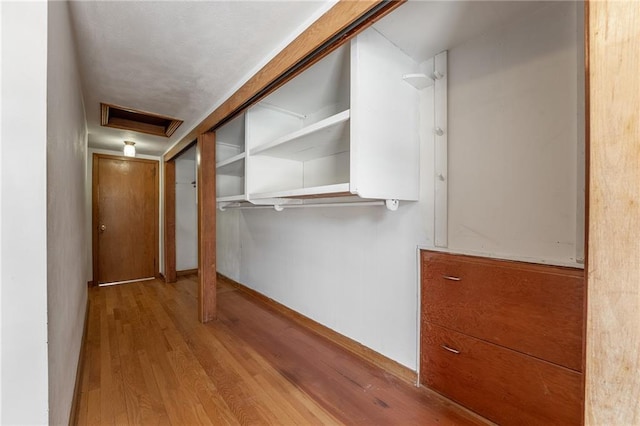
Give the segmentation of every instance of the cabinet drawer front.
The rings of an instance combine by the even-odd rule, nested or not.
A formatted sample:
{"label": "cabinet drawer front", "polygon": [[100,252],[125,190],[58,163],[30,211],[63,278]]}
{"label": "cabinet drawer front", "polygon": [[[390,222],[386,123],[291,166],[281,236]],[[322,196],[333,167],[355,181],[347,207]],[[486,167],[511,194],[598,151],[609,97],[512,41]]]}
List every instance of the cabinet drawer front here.
{"label": "cabinet drawer front", "polygon": [[583,271],[575,269],[429,252],[422,252],[422,321],[428,321],[528,354],[559,364],[578,371],[582,371],[582,351],[584,288]]}
{"label": "cabinet drawer front", "polygon": [[574,371],[446,329],[430,323],[424,323],[422,327],[423,343],[420,373],[420,382],[499,424],[535,425],[580,424],[582,411],[580,399],[582,375]]}

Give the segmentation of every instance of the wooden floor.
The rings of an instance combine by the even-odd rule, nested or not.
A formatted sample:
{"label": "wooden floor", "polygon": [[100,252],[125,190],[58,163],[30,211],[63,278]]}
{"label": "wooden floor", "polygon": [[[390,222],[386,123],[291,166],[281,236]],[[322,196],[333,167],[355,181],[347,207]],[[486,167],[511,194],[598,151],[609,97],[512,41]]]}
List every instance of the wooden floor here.
{"label": "wooden floor", "polygon": [[224,282],[219,282],[218,299],[219,319],[203,326],[197,320],[195,276],[180,278],[176,284],[151,281],[90,289],[89,322],[77,417],[79,424],[170,424],[174,425],[235,424],[305,425],[311,424],[398,425],[452,425],[483,424],[478,418],[456,407],[431,392],[408,385],[357,358],[334,344],[305,329]]}

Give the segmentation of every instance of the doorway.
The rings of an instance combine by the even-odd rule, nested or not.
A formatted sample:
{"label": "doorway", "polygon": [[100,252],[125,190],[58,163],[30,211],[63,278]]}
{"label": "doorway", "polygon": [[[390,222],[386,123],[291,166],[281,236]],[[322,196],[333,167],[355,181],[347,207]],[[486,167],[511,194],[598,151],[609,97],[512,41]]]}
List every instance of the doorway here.
{"label": "doorway", "polygon": [[158,213],[159,181],[157,161],[100,154],[93,154],[92,208],[93,212],[93,282],[99,285],[112,284],[156,278],[159,274],[158,249]]}

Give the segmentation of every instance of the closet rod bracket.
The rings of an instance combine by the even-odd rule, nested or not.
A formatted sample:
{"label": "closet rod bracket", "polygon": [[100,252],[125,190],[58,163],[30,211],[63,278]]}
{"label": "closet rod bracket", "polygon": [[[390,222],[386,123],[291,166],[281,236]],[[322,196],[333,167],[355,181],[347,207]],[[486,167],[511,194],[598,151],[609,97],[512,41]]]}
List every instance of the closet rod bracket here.
{"label": "closet rod bracket", "polygon": [[385,204],[386,208],[390,211],[395,211],[398,209],[399,205],[399,200],[395,199],[387,199],[389,200],[385,200]]}

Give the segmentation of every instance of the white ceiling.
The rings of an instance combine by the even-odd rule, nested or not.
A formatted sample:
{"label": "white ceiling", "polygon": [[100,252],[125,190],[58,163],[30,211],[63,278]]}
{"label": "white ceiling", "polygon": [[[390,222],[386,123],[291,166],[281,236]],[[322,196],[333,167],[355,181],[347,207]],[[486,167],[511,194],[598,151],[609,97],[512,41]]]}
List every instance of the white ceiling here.
{"label": "white ceiling", "polygon": [[[327,0],[265,1],[237,1],[71,1],[70,8],[77,44],[89,136],[89,147],[121,150],[125,139],[135,141],[138,153],[159,156],[185,135],[269,59],[335,2]],[[100,101],[185,120],[170,139],[100,126]]]}
{"label": "white ceiling", "polygon": [[[71,12],[78,48],[89,134],[89,146],[104,149],[121,150],[125,139],[135,141],[139,154],[160,155],[184,136],[291,40],[332,5],[335,0],[224,1],[105,1],[71,1]],[[476,36],[496,25],[522,17],[545,5],[542,1],[451,1],[410,1],[377,23],[375,28],[419,62]],[[100,101],[185,120],[170,139],[108,128],[100,126]]]}
{"label": "white ceiling", "polygon": [[435,1],[413,0],[400,7],[374,25],[377,30],[415,60],[421,62],[432,57],[441,51],[450,49],[484,33],[499,25],[525,18],[529,14],[547,5],[547,1],[482,1],[478,0],[462,1],[455,0]]}

